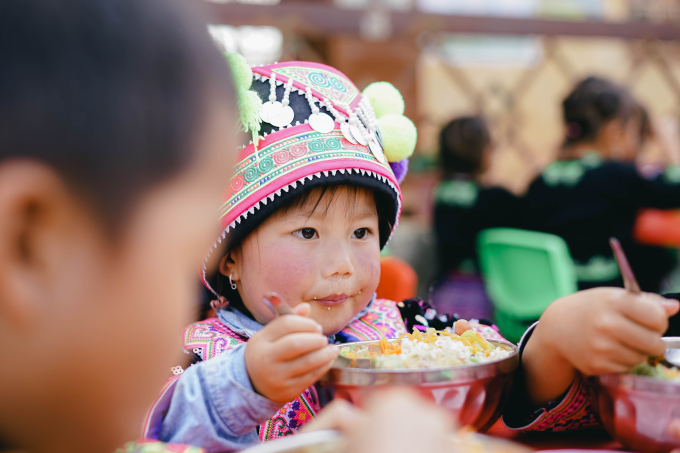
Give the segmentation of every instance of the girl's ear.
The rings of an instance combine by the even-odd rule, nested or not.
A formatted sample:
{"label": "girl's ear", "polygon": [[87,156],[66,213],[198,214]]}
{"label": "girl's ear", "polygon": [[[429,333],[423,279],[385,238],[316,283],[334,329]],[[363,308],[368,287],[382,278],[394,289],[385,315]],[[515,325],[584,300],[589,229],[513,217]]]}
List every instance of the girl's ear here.
{"label": "girl's ear", "polygon": [[240,253],[236,250],[232,250],[223,257],[222,258],[219,265],[219,269],[220,273],[226,276],[231,276],[233,281],[237,281],[240,280],[240,267],[237,261],[240,261]]}

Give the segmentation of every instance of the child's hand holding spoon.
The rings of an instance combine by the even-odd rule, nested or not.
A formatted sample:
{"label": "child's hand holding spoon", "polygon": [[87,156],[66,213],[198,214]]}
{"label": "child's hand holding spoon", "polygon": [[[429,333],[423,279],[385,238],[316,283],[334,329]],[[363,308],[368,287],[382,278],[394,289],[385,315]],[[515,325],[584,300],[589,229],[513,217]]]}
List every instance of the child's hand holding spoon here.
{"label": "child's hand holding spoon", "polygon": [[[633,294],[641,294],[641,289],[634,275],[631,267],[619,242],[616,238],[610,238],[610,244],[623,278],[625,290]],[[680,366],[680,358],[677,354],[680,350],[674,350],[674,354],[663,354],[660,356],[654,358],[651,360],[663,362],[667,366]],[[668,314],[670,315],[675,314],[670,312]]]}
{"label": "child's hand holding spoon", "polygon": [[265,296],[265,305],[271,306],[278,316],[248,341],[245,353],[246,368],[253,386],[256,391],[270,400],[284,404],[294,399],[329,370],[337,354],[336,348],[328,344],[328,339],[322,333],[321,326],[313,320],[307,317],[309,313],[309,304],[303,303],[291,308],[277,293],[270,293]]}

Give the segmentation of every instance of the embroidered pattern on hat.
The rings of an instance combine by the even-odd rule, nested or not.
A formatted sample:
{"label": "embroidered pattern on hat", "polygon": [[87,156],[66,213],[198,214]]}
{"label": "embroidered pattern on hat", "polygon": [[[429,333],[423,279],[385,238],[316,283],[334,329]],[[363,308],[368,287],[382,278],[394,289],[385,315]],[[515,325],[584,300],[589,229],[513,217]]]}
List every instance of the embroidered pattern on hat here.
{"label": "embroidered pattern on hat", "polygon": [[[322,166],[323,162],[337,163],[337,166],[348,165],[350,160],[355,161],[357,166],[362,162],[392,176],[391,168],[377,159],[366,146],[349,142],[338,128],[329,134],[321,134],[306,126],[289,127],[290,137],[280,138],[258,150],[259,159],[252,153],[243,158],[236,166],[226,194],[226,201],[221,207],[220,218],[233,211],[234,207],[255,191],[276,183],[290,173],[304,169],[319,167],[319,171],[306,170],[306,177],[311,179],[313,174],[325,170]],[[390,182],[391,186],[396,189],[395,184]],[[383,176],[381,180],[390,181]]]}
{"label": "embroidered pattern on hat", "polygon": [[285,63],[253,68],[253,72],[260,75],[262,79],[267,79],[273,71],[277,76],[277,81],[282,79],[285,83],[289,77],[293,79],[295,88],[300,89],[307,85],[318,93],[315,97],[320,98],[326,97],[336,104],[342,104],[355,105],[361,93],[345,75],[333,68],[323,65],[306,62],[302,65],[296,65],[294,62]]}

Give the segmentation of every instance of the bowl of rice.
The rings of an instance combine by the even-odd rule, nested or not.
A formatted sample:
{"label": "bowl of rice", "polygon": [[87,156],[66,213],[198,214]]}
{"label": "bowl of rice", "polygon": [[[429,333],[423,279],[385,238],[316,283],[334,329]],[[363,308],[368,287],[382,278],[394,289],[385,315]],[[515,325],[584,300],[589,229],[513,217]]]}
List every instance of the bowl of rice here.
{"label": "bowl of rice", "polygon": [[361,406],[368,394],[376,389],[393,386],[409,386],[454,414],[461,426],[469,426],[477,430],[486,430],[497,420],[508,397],[515,371],[519,364],[519,352],[517,346],[504,341],[486,339],[472,330],[459,335],[449,332],[429,329],[425,332],[415,331],[395,339],[349,343],[339,346],[339,355],[330,371],[321,379],[317,388],[322,405],[334,398],[341,398]]}
{"label": "bowl of rice", "polygon": [[[666,453],[680,446],[680,442],[669,433],[668,426],[672,420],[680,420],[680,370],[676,367],[668,366],[657,359],[651,359],[633,368],[630,374],[606,374],[590,378],[590,402],[609,434],[626,447],[632,450],[656,453]],[[667,337],[663,339],[666,344],[666,357],[676,353],[680,348],[680,337]]]}

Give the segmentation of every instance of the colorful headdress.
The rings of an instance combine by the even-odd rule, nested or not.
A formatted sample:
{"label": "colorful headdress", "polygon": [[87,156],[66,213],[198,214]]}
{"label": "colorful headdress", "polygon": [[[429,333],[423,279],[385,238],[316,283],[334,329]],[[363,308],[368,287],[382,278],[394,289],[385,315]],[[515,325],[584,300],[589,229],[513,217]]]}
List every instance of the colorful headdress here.
{"label": "colorful headdress", "polygon": [[241,128],[252,135],[252,140],[238,152],[235,168],[220,211],[222,233],[206,257],[202,275],[207,287],[216,294],[207,274],[212,253],[225,241],[232,245],[237,244],[279,208],[303,193],[316,187],[331,185],[348,185],[364,187],[374,191],[378,202],[385,205],[389,222],[380,227],[381,248],[387,242],[398,222],[402,198],[399,186],[407,171],[408,158],[413,152],[417,138],[416,127],[404,115],[404,101],[397,89],[387,82],[374,83],[361,92],[345,75],[333,68],[322,64],[295,61],[250,68],[238,54],[228,54],[237,89]]}

